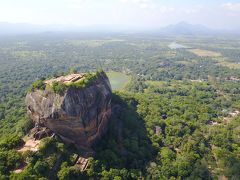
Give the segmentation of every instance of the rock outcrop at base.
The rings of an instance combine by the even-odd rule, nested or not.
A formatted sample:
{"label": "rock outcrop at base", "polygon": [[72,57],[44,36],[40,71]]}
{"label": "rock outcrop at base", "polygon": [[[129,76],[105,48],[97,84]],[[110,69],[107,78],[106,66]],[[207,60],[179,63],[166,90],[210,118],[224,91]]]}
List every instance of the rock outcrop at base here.
{"label": "rock outcrop at base", "polygon": [[[41,129],[45,127],[49,129],[54,133],[61,137],[63,141],[73,143],[81,152],[87,156],[88,153],[92,153],[92,146],[103,134],[106,131],[108,120],[111,114],[111,87],[108,79],[105,73],[101,72],[96,74],[96,77],[91,80],[86,86],[79,87],[68,85],[64,92],[59,94],[55,92],[50,88],[46,88],[42,90],[38,89],[33,90],[27,94],[26,99],[27,108],[29,116],[35,123],[35,128]],[[73,75],[64,76],[43,82],[50,86],[52,82],[58,81],[62,83],[74,83],[84,78],[84,74],[71,74]]]}

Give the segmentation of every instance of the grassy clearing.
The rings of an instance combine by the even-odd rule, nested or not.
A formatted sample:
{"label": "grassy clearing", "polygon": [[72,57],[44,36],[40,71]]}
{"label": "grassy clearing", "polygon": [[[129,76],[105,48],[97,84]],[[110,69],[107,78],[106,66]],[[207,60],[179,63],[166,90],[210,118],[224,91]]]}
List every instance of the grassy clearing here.
{"label": "grassy clearing", "polygon": [[145,81],[146,85],[155,86],[160,87],[158,86],[162,87],[160,86],[166,86],[167,84],[167,82],[165,81],[146,81],[146,83]]}
{"label": "grassy clearing", "polygon": [[184,81],[180,80],[173,80],[168,82],[166,81],[145,81],[145,84],[149,86],[152,86],[162,88],[170,88],[168,87],[175,88],[191,88],[193,84],[194,85],[206,85],[206,82],[204,82],[200,80],[188,80]]}
{"label": "grassy clearing", "polygon": [[231,69],[240,69],[240,64],[230,62],[222,61],[218,63],[219,65],[227,67]]}
{"label": "grassy clearing", "polygon": [[205,50],[199,49],[191,49],[188,51],[198,56],[203,57],[218,57],[222,56],[222,54],[217,52]]}
{"label": "grassy clearing", "polygon": [[113,42],[121,42],[125,40],[119,39],[106,39],[104,40],[72,40],[66,41],[69,45],[78,46],[86,46],[94,48],[95,47],[99,47],[105,44]]}
{"label": "grassy clearing", "polygon": [[14,57],[19,58],[45,58],[47,56],[46,52],[42,51],[30,51],[21,50],[17,51],[13,51],[12,54]]}
{"label": "grassy clearing", "polygon": [[219,58],[215,58],[213,59],[219,62],[217,64],[221,66],[227,67],[231,69],[240,69],[240,63],[238,63],[230,62],[228,58],[222,57],[217,57]]}
{"label": "grassy clearing", "polygon": [[123,73],[119,72],[115,72],[111,71],[113,72],[108,72],[107,75],[110,81],[111,86],[113,90],[122,90],[130,81],[131,77]]}
{"label": "grassy clearing", "polygon": [[235,63],[222,60],[219,60],[219,64],[218,62],[219,65],[227,67],[231,69],[240,69],[240,64],[239,63]]}

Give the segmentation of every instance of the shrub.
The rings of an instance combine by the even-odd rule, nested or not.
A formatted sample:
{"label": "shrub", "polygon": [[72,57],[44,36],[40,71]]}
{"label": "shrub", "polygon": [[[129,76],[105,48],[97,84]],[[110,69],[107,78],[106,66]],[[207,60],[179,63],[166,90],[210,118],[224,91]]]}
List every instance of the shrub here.
{"label": "shrub", "polygon": [[28,91],[32,91],[36,89],[43,90],[45,90],[46,86],[45,82],[44,84],[44,79],[39,79],[41,80],[38,80],[32,83],[32,84],[28,90]]}
{"label": "shrub", "polygon": [[[83,78],[76,82],[73,82],[69,84],[65,84],[61,82],[53,82],[52,86],[51,87],[54,92],[58,94],[63,94],[67,88],[68,87],[77,87],[75,88],[85,87],[87,86],[101,74],[105,72],[103,70],[99,70],[99,71],[92,73],[86,73]],[[43,78],[41,79],[36,81],[32,83],[32,84],[28,90],[30,92],[35,90],[36,89],[45,90],[46,88],[46,83],[44,83],[45,78]],[[77,72],[75,70],[71,70],[75,73]]]}
{"label": "shrub", "polygon": [[101,74],[104,73],[101,69],[100,71],[98,71],[94,73],[89,73],[85,74],[84,78],[79,81],[75,82],[70,84],[70,86],[75,87],[85,87],[87,86]]}
{"label": "shrub", "polygon": [[23,141],[20,136],[18,136],[14,134],[15,135],[9,135],[2,140],[1,140],[0,144],[0,148],[3,149],[11,149],[19,146],[23,144]]}
{"label": "shrub", "polygon": [[59,82],[53,82],[52,87],[53,91],[58,94],[60,94],[64,93],[65,89],[66,90],[67,87],[68,86],[63,83]]}

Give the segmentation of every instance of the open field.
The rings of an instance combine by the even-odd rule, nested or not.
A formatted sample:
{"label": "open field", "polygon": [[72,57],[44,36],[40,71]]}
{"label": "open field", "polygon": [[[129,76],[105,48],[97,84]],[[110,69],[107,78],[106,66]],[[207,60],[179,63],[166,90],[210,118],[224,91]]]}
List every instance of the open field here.
{"label": "open field", "polygon": [[229,67],[227,68],[234,69],[240,69],[240,64],[236,63],[233,63],[224,61],[220,61],[218,64],[222,66]]}
{"label": "open field", "polygon": [[120,72],[116,72],[112,71],[113,72],[108,72],[107,75],[110,81],[110,83],[113,91],[114,90],[121,90],[128,84],[130,80],[130,76],[129,76],[125,74]]}
{"label": "open field", "polygon": [[95,47],[99,47],[105,44],[117,42],[122,42],[125,40],[121,39],[106,39],[102,40],[100,39],[98,40],[67,40],[66,43],[73,46],[85,46],[95,48]]}
{"label": "open field", "polygon": [[206,82],[202,81],[204,80],[199,79],[197,80],[184,80],[186,81],[180,80],[172,80],[167,82],[165,81],[145,81],[145,84],[148,86],[153,86],[162,88],[165,87],[172,87],[177,88],[182,87],[187,88],[191,88],[192,85],[206,85]]}
{"label": "open field", "polygon": [[162,87],[167,85],[167,82],[161,81],[145,81],[146,84],[151,86],[155,86]]}
{"label": "open field", "polygon": [[203,57],[218,57],[222,56],[221,53],[216,52],[207,50],[199,49],[191,49],[188,51],[198,56]]}
{"label": "open field", "polygon": [[240,69],[240,63],[238,62],[231,62],[229,58],[223,57],[216,57],[212,59],[217,61],[217,63],[215,64],[222,66],[227,67],[231,69]]}

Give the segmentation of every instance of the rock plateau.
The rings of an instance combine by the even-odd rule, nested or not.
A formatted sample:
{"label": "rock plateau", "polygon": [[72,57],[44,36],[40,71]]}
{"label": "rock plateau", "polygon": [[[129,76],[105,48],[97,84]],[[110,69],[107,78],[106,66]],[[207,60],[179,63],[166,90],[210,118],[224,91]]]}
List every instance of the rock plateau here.
{"label": "rock plateau", "polygon": [[[96,143],[106,130],[108,121],[111,114],[111,94],[112,96],[111,87],[108,78],[104,72],[96,73],[96,77],[89,83],[83,87],[67,86],[63,93],[58,94],[49,88],[41,89],[35,89],[28,93],[26,97],[26,102],[28,114],[30,118],[35,124],[35,129],[39,130],[44,128],[49,130],[63,139],[63,141],[73,143],[81,152],[86,155],[93,152],[91,147]],[[85,74],[70,74],[72,75],[62,76],[57,78],[44,81],[44,84],[50,86],[55,82],[60,82],[66,85],[80,81],[85,78]],[[39,132],[37,132],[34,137],[38,139]]]}

